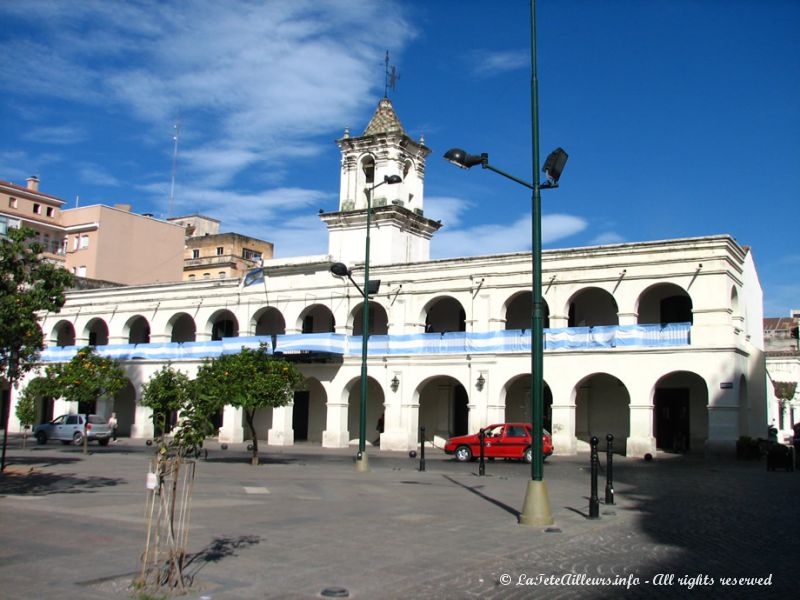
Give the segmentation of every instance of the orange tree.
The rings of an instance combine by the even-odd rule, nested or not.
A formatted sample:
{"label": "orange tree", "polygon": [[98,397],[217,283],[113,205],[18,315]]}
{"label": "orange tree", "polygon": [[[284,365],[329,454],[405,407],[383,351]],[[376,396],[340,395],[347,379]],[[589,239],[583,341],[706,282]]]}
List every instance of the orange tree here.
{"label": "orange tree", "polygon": [[294,365],[283,359],[275,358],[268,353],[264,344],[257,350],[243,348],[238,354],[227,354],[204,362],[199,369],[195,381],[197,393],[213,401],[219,407],[230,405],[242,409],[252,440],[252,465],[259,465],[258,439],[254,424],[255,414],[258,409],[285,406],[293,400],[293,393],[302,384],[304,377]]}
{"label": "orange tree", "polygon": [[[77,402],[79,413],[86,414],[94,411],[96,400],[103,396],[112,397],[125,386],[126,378],[124,371],[116,360],[103,357],[98,355],[93,347],[87,346],[80,349],[68,363],[49,365],[46,370],[48,378],[54,381],[58,394],[68,401]],[[87,451],[87,436],[84,436],[84,452]]]}

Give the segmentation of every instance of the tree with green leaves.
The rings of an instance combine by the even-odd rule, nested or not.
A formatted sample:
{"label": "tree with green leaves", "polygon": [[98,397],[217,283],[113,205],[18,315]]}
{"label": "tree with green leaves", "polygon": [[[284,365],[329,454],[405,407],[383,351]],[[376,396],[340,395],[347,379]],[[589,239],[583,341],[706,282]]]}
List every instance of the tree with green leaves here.
{"label": "tree with green leaves", "polygon": [[778,398],[779,412],[779,426],[782,430],[784,426],[784,413],[785,407],[793,398],[796,392],[797,386],[797,382],[787,382],[773,381],[773,387],[775,396]]}
{"label": "tree with green leaves", "polygon": [[[41,255],[44,249],[38,242],[31,242],[35,232],[27,228],[9,228],[5,236],[0,236],[0,374],[12,387],[22,375],[33,368],[44,345],[44,337],[38,321],[43,312],[58,312],[65,302],[65,290],[73,284],[73,276],[64,269],[44,260]],[[2,425],[4,430],[1,470],[5,468],[5,456],[8,426],[7,419],[9,411],[5,410],[6,419]]]}
{"label": "tree with green leaves", "polygon": [[[68,363],[49,365],[46,370],[47,377],[54,381],[59,396],[69,401],[78,403],[78,411],[84,415],[94,411],[97,399],[103,397],[112,397],[124,387],[127,381],[125,373],[118,361],[98,355],[94,347],[87,346],[80,349]],[[84,453],[88,452],[87,443],[87,436],[84,436]]]}
{"label": "tree with green leaves", "polygon": [[183,452],[202,448],[203,441],[214,431],[210,418],[216,408],[215,404],[205,397],[196,393],[197,388],[193,381],[183,372],[175,370],[170,363],[154,374],[142,389],[142,405],[152,409],[156,437],[161,440],[160,446],[165,447],[164,438],[172,414],[177,412],[180,416],[180,425],[176,429],[171,443]]}
{"label": "tree with green leaves", "polygon": [[275,358],[268,353],[264,344],[257,350],[242,348],[241,352],[234,354],[226,354],[204,362],[199,369],[195,382],[204,395],[214,400],[219,406],[230,405],[242,409],[252,440],[252,465],[259,465],[258,440],[254,422],[256,410],[264,408],[285,406],[293,401],[293,394],[302,384],[304,377],[294,365],[283,359]]}
{"label": "tree with green leaves", "polygon": [[41,400],[52,401],[58,397],[59,393],[54,380],[41,377],[31,380],[18,397],[15,413],[19,421],[23,428],[23,447],[25,447],[28,430],[35,424],[36,416],[36,403]]}

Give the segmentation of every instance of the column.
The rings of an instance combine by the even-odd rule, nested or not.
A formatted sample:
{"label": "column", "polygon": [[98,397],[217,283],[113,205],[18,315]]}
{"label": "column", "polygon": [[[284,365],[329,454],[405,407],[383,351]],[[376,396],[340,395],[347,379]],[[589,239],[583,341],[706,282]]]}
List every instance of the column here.
{"label": "column", "polygon": [[[332,448],[347,448],[349,443],[348,420],[348,403],[346,402],[328,400],[327,405],[327,415],[326,428],[323,432],[322,441],[322,446]],[[341,397],[341,391],[334,397]],[[328,394],[328,398],[333,397]]]}
{"label": "column", "polygon": [[268,432],[268,445],[287,446],[293,445],[294,441],[293,420],[293,414],[294,402],[285,406],[273,408],[272,419],[272,426]]}
{"label": "column", "polygon": [[[551,434],[554,447],[554,454],[559,455],[573,455],[577,453],[577,441],[575,428],[576,408],[575,404],[569,401],[557,403],[556,398],[554,393],[552,408],[552,429]],[[570,398],[567,395],[565,399]]]}
{"label": "column", "polygon": [[[637,404],[631,403],[629,407],[630,417],[630,431],[626,446],[626,456],[636,456],[641,457],[648,453],[655,454],[656,448],[656,440],[653,434],[653,412],[654,408],[652,402]],[[633,390],[631,390],[631,397],[635,396]]]}
{"label": "column", "polygon": [[228,405],[225,405],[223,415],[223,424],[219,431],[219,441],[227,443],[239,443],[244,441],[242,422],[242,409]]}
{"label": "column", "polygon": [[150,439],[154,437],[154,428],[152,410],[148,407],[143,406],[137,403],[135,407],[134,417],[134,421],[131,427],[131,438],[142,439]]}
{"label": "column", "polygon": [[[403,381],[405,377],[401,371],[389,371],[386,376],[390,378],[385,389],[389,390],[384,400],[384,432],[380,437],[380,450],[408,451],[408,437],[403,426],[403,410],[402,401],[404,390]],[[391,381],[397,379],[397,388],[393,391]]]}

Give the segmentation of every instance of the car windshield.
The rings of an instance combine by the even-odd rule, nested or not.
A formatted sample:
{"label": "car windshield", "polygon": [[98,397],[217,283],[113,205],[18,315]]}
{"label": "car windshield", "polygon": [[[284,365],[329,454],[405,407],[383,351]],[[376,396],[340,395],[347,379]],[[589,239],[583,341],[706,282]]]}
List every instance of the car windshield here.
{"label": "car windshield", "polygon": [[89,418],[89,423],[94,424],[105,424],[107,423],[106,419],[98,415],[90,415]]}

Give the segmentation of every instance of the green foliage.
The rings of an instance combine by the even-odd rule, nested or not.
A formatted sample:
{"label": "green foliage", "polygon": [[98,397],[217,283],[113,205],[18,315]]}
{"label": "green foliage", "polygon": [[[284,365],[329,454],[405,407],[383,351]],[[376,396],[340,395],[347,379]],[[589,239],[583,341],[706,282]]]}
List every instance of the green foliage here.
{"label": "green foliage", "polygon": [[[202,395],[197,393],[197,385],[184,373],[173,369],[170,363],[154,374],[143,387],[142,404],[152,409],[156,435],[161,438],[171,413],[176,412],[180,413],[180,424],[176,429],[170,445],[184,451],[202,447],[204,439],[213,433],[213,425],[209,419],[216,409],[215,405]],[[161,448],[166,445],[162,438]]]}
{"label": "green foliage", "polygon": [[42,399],[53,400],[59,396],[56,383],[52,380],[44,378],[38,378],[31,381],[24,389],[19,396],[15,413],[23,427],[29,427],[34,425],[36,417],[36,400]]}
{"label": "green foliage", "polygon": [[205,396],[218,407],[229,405],[242,409],[251,434],[253,449],[253,464],[258,464],[258,441],[254,424],[255,412],[261,408],[285,406],[293,400],[293,392],[300,387],[305,378],[294,365],[282,359],[276,359],[267,353],[266,346],[262,345],[258,350],[242,348],[238,354],[227,354],[204,362],[199,369],[195,383]]}
{"label": "green foliage", "polygon": [[6,374],[11,359],[15,379],[33,367],[43,346],[43,335],[38,321],[42,312],[58,312],[65,302],[64,290],[73,284],[73,276],[62,268],[43,260],[40,255],[43,250],[41,244],[28,242],[35,232],[26,228],[9,228],[6,237],[0,237],[0,373]]}
{"label": "green foliage", "polygon": [[113,396],[125,386],[127,379],[123,369],[116,360],[99,356],[93,347],[88,346],[79,350],[69,363],[51,365],[46,368],[47,377],[54,381],[59,396],[63,397],[68,401],[76,402],[84,406],[92,404],[99,398],[103,396]]}

